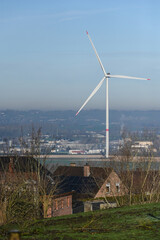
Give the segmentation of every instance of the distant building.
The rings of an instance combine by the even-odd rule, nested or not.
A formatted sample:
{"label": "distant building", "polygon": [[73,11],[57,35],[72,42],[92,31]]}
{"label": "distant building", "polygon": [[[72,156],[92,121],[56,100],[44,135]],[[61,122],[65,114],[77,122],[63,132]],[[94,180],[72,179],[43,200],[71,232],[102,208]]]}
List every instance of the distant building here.
{"label": "distant building", "polygon": [[142,150],[148,152],[146,151],[153,150],[151,151],[156,152],[158,151],[154,148],[153,147],[153,142],[151,141],[135,141],[134,144],[131,145],[131,149],[134,151],[140,152]]}
{"label": "distant building", "polygon": [[99,154],[104,150],[100,149],[93,149],[91,150],[90,150],[86,153],[91,154]]}
{"label": "distant building", "polygon": [[69,150],[69,154],[85,154],[85,151],[81,150]]}
{"label": "distant building", "polygon": [[147,149],[153,146],[153,142],[149,141],[135,141],[133,145],[130,147],[135,148],[143,148]]}

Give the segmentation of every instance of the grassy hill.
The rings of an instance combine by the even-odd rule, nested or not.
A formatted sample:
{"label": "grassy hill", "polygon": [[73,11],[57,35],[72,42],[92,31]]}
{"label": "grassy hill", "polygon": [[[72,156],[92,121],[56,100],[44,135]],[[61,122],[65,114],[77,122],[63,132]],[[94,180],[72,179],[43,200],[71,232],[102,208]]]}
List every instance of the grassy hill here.
{"label": "grassy hill", "polygon": [[[66,240],[97,239],[118,240],[139,239],[153,239],[160,239],[160,203],[155,204],[151,204],[139,205],[128,207],[124,207],[86,213],[76,214],[68,216],[39,220],[39,221],[30,222],[27,227],[22,227],[24,228],[20,230],[23,232],[22,239],[47,240],[59,240],[61,239]],[[6,235],[5,235],[8,230],[14,226],[8,225],[0,227],[0,239],[7,239]]]}

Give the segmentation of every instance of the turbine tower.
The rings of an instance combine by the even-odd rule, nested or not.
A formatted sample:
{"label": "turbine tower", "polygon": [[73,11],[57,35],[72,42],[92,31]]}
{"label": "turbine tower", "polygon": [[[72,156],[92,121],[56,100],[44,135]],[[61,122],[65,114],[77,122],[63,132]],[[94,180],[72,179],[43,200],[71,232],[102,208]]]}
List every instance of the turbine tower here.
{"label": "turbine tower", "polygon": [[102,70],[104,74],[104,77],[102,79],[90,95],[81,107],[76,114],[76,117],[79,113],[84,107],[88,102],[95,94],[99,89],[103,83],[106,78],[106,158],[110,157],[109,156],[109,110],[108,93],[108,82],[109,78],[117,78],[132,79],[145,80],[149,80],[151,79],[144,78],[134,77],[119,75],[110,75],[110,73],[106,73],[106,72],[98,54],[94,45],[88,33],[88,31],[86,31],[88,37],[90,41],[94,51],[98,60]]}

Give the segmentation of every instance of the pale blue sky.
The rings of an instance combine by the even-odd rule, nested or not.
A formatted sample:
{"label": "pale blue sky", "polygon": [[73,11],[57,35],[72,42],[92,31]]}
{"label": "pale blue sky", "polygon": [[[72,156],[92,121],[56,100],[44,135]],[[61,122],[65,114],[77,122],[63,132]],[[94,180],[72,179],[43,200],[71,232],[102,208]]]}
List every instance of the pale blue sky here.
{"label": "pale blue sky", "polygon": [[[79,1],[73,0],[0,0],[0,109],[45,109],[49,110],[60,109],[71,109],[78,110],[83,103],[102,78],[103,74],[96,58],[85,31],[88,30],[100,56],[106,71],[114,74],[118,74],[151,78],[151,81],[145,81],[116,79],[111,79],[109,83],[109,103],[111,109],[160,109],[160,29],[160,1],[156,0],[136,0],[132,1],[124,0],[83,0]],[[105,83],[100,90],[88,104],[85,109],[105,109]]]}

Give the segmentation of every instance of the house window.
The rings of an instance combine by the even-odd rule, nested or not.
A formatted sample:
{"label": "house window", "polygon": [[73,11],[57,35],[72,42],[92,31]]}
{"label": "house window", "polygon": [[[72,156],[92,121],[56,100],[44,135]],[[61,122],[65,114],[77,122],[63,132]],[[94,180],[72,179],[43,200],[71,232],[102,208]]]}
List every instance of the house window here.
{"label": "house window", "polygon": [[106,193],[110,193],[110,183],[107,183],[106,186]]}
{"label": "house window", "polygon": [[55,204],[55,210],[58,210],[58,201],[56,199]]}
{"label": "house window", "polygon": [[116,183],[116,188],[118,194],[120,191],[120,183]]}
{"label": "house window", "polygon": [[69,197],[67,197],[67,207],[71,206],[70,205]]}

